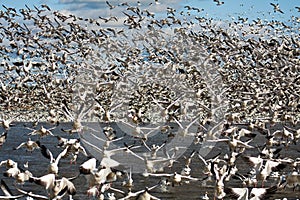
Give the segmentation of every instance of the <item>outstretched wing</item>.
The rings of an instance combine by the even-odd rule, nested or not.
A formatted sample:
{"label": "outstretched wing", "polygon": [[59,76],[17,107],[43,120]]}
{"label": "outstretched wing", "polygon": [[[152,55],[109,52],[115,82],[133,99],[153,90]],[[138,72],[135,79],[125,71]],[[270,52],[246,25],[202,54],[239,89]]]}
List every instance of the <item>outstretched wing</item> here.
{"label": "outstretched wing", "polygon": [[41,145],[41,151],[42,155],[48,159],[50,159],[51,162],[54,160],[52,152],[44,145]]}

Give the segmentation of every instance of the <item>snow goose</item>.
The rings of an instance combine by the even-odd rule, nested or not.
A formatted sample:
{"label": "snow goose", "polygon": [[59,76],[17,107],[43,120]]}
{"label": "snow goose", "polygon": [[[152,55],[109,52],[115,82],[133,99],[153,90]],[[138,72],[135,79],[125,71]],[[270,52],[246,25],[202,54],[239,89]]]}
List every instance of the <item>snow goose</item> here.
{"label": "snow goose", "polygon": [[58,173],[59,169],[58,165],[61,158],[66,154],[68,149],[66,148],[60,153],[59,154],[56,159],[54,158],[52,153],[48,148],[43,145],[41,145],[41,151],[42,155],[50,160],[50,164],[48,166],[48,173],[54,173],[56,176]]}
{"label": "snow goose", "polygon": [[23,142],[13,149],[16,150],[17,150],[21,148],[26,148],[26,151],[32,152],[33,151],[36,149],[40,148],[40,142],[38,141],[32,141],[31,138],[27,138],[29,139],[25,142]]}

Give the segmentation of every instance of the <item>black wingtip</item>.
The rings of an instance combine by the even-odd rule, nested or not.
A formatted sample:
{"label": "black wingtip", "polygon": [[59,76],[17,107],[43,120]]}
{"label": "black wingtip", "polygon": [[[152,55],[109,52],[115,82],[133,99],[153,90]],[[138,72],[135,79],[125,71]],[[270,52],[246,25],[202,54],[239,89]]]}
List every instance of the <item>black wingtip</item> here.
{"label": "black wingtip", "polygon": [[83,168],[84,167],[80,167],[79,170],[80,174],[82,174],[87,175],[91,173],[91,170]]}
{"label": "black wingtip", "polygon": [[6,139],[7,137],[7,131],[6,131],[0,136],[5,136]]}
{"label": "black wingtip", "polygon": [[34,178],[33,177],[29,177],[28,181],[32,183],[33,181],[34,183]]}
{"label": "black wingtip", "polygon": [[2,187],[5,188],[5,189],[9,194],[13,194],[12,193],[8,186],[2,178],[1,181],[1,188],[3,191]]}
{"label": "black wingtip", "polygon": [[9,173],[5,172],[3,174],[4,177],[11,177],[11,175]]}
{"label": "black wingtip", "polygon": [[48,152],[47,153],[48,150],[46,146],[45,145],[41,145],[40,148],[41,148],[41,152],[44,157],[48,159],[50,159],[50,156]]}
{"label": "black wingtip", "polygon": [[276,193],[278,189],[278,187],[279,186],[275,185],[273,186],[272,186],[266,189],[266,193],[265,197],[267,198],[271,195]]}

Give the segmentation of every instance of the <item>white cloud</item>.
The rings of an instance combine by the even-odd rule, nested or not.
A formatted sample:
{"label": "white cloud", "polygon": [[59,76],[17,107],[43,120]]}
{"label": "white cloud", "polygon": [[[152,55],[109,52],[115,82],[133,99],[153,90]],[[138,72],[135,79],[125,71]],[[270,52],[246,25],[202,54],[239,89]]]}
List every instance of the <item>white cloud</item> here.
{"label": "white cloud", "polygon": [[[121,13],[122,15],[122,11],[126,11],[127,7],[128,6],[121,6],[121,4],[125,2],[120,1],[109,1],[109,5],[110,4],[115,8],[111,9],[110,9],[106,2],[106,0],[59,0],[60,5],[61,4],[65,4],[64,9],[72,11],[72,13],[77,14],[81,14],[78,16],[86,17],[90,17],[94,18],[100,16],[104,17],[109,16],[120,16]],[[179,7],[180,3],[180,1],[172,0],[166,1],[162,1],[158,4],[156,4],[154,0],[140,0],[140,4],[138,4],[136,0],[127,0],[126,2],[130,6],[138,6],[140,10],[141,11],[145,9],[155,13],[165,12],[168,6],[169,7],[175,7],[173,8]]]}

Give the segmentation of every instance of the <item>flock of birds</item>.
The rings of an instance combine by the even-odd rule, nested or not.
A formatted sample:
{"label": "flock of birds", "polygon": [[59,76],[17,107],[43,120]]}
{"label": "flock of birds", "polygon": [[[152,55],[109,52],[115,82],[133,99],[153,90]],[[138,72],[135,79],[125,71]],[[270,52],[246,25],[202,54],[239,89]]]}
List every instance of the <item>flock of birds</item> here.
{"label": "flock of birds", "polygon": [[[110,10],[123,9],[117,16],[87,18],[52,10],[46,5],[31,8],[27,6],[19,10],[3,5],[4,10],[0,10],[0,53],[1,57],[0,74],[0,93],[1,117],[0,154],[10,138],[18,137],[10,132],[15,129],[26,134],[26,140],[15,146],[13,152],[19,153],[26,149],[25,155],[41,155],[48,161],[39,165],[48,166],[40,172],[30,171],[31,165],[9,158],[0,160],[0,164],[3,174],[0,185],[3,194],[0,199],[61,199],[68,195],[70,199],[75,198],[78,190],[85,191],[90,199],[136,199],[141,200],[162,199],[166,196],[182,192],[181,188],[199,186],[206,192],[196,197],[204,199],[222,199],[231,198],[251,200],[265,199],[270,195],[283,193],[291,187],[295,190],[300,185],[299,158],[288,152],[298,152],[297,146],[300,136],[299,122],[300,118],[300,62],[299,17],[294,16],[286,22],[257,19],[250,22],[243,16],[231,21],[222,21],[202,16],[203,9],[186,6],[180,12],[168,6],[165,16],[151,11],[160,1],[156,1],[147,8],[127,3],[115,4],[106,2]],[[35,184],[46,190],[39,193],[31,192],[26,186]],[[65,176],[65,166],[76,169],[72,176]],[[46,140],[58,141],[55,149],[48,147]],[[277,4],[273,4],[274,14],[283,13]],[[21,127],[13,123],[33,121]],[[84,176],[79,189],[75,183]],[[70,129],[66,129],[65,121],[72,123]],[[137,185],[144,187],[137,192]],[[219,6],[225,2],[215,1]]]}

